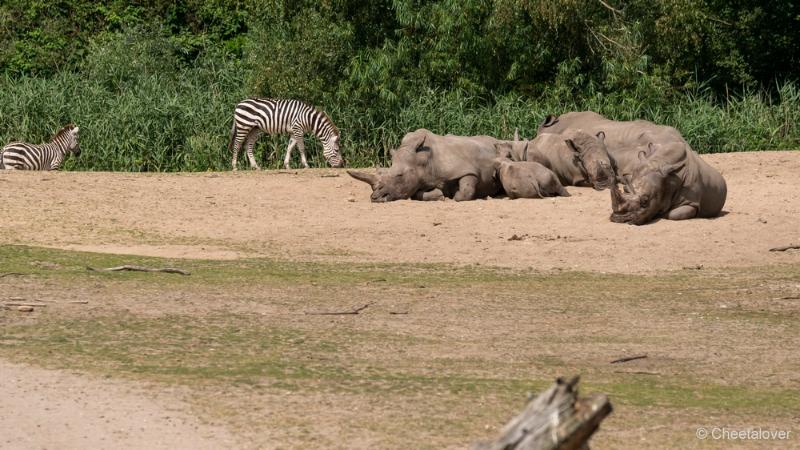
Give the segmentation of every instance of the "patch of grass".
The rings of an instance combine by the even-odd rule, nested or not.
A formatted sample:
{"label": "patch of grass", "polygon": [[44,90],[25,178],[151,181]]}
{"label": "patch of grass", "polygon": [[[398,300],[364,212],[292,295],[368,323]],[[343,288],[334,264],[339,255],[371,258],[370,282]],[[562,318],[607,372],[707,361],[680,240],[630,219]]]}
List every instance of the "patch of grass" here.
{"label": "patch of grass", "polygon": [[[169,316],[150,318],[121,315],[83,320],[54,320],[35,324],[7,326],[0,338],[0,355],[25,362],[72,368],[193,386],[198,385],[238,384],[301,392],[310,390],[334,393],[358,393],[362,395],[445,393],[451,396],[483,397],[489,395],[512,398],[545,388],[552,379],[508,377],[497,362],[473,360],[471,375],[460,371],[463,367],[428,361],[424,367],[400,369],[381,365],[379,361],[350,358],[348,348],[375,340],[370,332],[345,332],[335,335],[266,324],[259,317],[242,315],[205,317]],[[800,390],[721,385],[699,380],[674,377],[646,377],[627,373],[622,381],[586,383],[583,390],[608,393],[617,404],[641,407],[697,408],[709,411],[780,415],[792,414],[800,398]],[[385,348],[399,348],[406,344],[403,336],[381,336]]]}

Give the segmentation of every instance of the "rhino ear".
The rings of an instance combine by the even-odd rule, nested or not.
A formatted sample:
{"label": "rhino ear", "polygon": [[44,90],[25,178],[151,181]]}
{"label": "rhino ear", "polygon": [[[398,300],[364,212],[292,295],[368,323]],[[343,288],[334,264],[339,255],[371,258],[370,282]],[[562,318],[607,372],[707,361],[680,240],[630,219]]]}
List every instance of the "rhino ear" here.
{"label": "rhino ear", "polygon": [[396,152],[396,149],[392,148],[391,150],[390,148],[390,157],[393,158]]}
{"label": "rhino ear", "polygon": [[496,157],[501,158],[507,158],[511,154],[512,150],[512,144],[507,142],[500,142],[494,144]]}
{"label": "rhino ear", "polygon": [[604,143],[606,136],[604,132],[605,131],[599,131],[596,135],[596,136],[600,141]]}
{"label": "rhino ear", "polygon": [[414,152],[418,153],[426,151],[430,152],[431,149],[429,147],[425,147],[425,145],[426,137],[424,137],[416,147]]}
{"label": "rhino ear", "polygon": [[530,143],[530,141],[526,140],[525,142],[521,161],[528,161],[528,147]]}
{"label": "rhino ear", "polygon": [[565,142],[570,149],[577,154],[580,155],[580,151],[572,139],[566,139]]}
{"label": "rhino ear", "polygon": [[659,169],[662,176],[666,177],[682,169],[685,165],[685,160],[677,163],[664,166]]}
{"label": "rhino ear", "polygon": [[541,123],[541,127],[545,128],[553,126],[554,124],[558,122],[558,118],[556,116],[552,115],[547,115],[542,124]]}

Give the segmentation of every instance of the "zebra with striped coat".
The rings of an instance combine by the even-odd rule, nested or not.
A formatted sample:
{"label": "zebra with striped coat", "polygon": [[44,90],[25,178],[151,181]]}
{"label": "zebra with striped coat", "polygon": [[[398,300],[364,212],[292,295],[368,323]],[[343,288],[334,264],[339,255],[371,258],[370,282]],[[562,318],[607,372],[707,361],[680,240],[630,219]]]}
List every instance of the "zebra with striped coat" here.
{"label": "zebra with striped coat", "polygon": [[234,111],[234,118],[228,147],[232,154],[232,168],[236,172],[238,155],[243,142],[246,146],[246,152],[251,169],[260,169],[253,155],[254,144],[262,134],[289,134],[290,138],[283,166],[288,170],[294,146],[298,148],[303,166],[308,169],[303,137],[306,132],[313,132],[323,145],[323,154],[327,162],[333,167],[338,167],[343,163],[339,151],[340,131],[325,113],[299,100],[281,99],[251,98],[238,103]]}
{"label": "zebra with striped coat", "polygon": [[5,146],[0,152],[0,168],[7,170],[58,170],[68,153],[74,153],[76,157],[80,154],[80,148],[78,140],[79,127],[73,124],[68,124],[56,133],[50,143],[36,144],[31,144],[20,142],[13,142]]}

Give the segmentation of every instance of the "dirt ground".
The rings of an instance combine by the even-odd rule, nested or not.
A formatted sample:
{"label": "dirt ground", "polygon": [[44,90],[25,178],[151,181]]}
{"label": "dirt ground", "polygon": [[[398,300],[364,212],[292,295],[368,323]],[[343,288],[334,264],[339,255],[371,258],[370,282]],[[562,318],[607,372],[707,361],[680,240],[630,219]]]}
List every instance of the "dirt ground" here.
{"label": "dirt ground", "polygon": [[[529,380],[552,380],[554,374],[579,373],[621,405],[599,433],[596,448],[697,447],[694,429],[699,425],[763,426],[786,430],[798,420],[789,406],[798,398],[797,364],[800,251],[770,252],[769,248],[800,243],[799,151],[704,155],[728,180],[728,198],[722,217],[679,222],[663,221],[640,227],[610,223],[610,193],[569,187],[572,197],[555,199],[369,203],[369,187],[334,169],[263,172],[169,174],[0,172],[0,250],[16,258],[13,245],[102,253],[84,264],[117,264],[119,254],[184,259],[193,277],[157,278],[142,274],[86,274],[85,267],[60,253],[23,255],[0,271],[26,273],[0,278],[0,301],[18,298],[49,302],[29,315],[0,307],[0,344],[0,448],[349,448],[462,448],[482,435],[490,438],[520,405],[512,403]],[[194,358],[201,365],[228,367],[222,375],[203,371],[200,382],[186,381],[187,362]],[[363,316],[307,316],[306,311],[344,311],[368,299],[374,302]],[[277,354],[254,362],[248,347],[263,345],[266,338]],[[607,361],[638,352],[651,357],[617,369]],[[253,376],[254,367],[281,367],[281,375]],[[256,257],[296,264],[262,267]],[[606,273],[632,274],[621,285]],[[214,359],[221,344],[228,355]],[[283,366],[303,366],[298,374]]]}
{"label": "dirt ground", "polygon": [[352,179],[342,170],[307,170],[288,173],[264,172],[171,174],[79,173],[0,173],[0,192],[14,193],[3,197],[1,243],[20,243],[102,252],[210,259],[261,256],[308,260],[363,262],[438,262],[523,268],[603,271],[637,273],[676,269],[693,266],[718,267],[800,262],[800,252],[768,253],[769,248],[800,242],[800,199],[797,176],[800,171],[800,152],[762,152],[704,156],[725,175],[729,189],[723,217],[682,222],[664,220],[640,227],[610,223],[610,192],[570,187],[572,197],[534,200],[493,199],[459,203],[402,201],[385,204],[369,203],[369,186]]}

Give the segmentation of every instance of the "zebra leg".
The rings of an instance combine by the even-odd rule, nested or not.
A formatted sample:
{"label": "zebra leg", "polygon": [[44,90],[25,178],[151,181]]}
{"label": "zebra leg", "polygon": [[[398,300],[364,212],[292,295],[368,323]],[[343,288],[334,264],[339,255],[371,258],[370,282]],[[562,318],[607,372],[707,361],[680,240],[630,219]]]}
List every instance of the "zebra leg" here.
{"label": "zebra leg", "polygon": [[290,165],[291,155],[292,151],[297,143],[297,142],[293,136],[292,138],[290,138],[289,144],[287,148],[287,152],[284,159],[284,167],[286,170],[290,169]]}
{"label": "zebra leg", "polygon": [[292,132],[292,138],[296,143],[301,159],[301,163],[306,169],[309,168],[307,161],[305,152],[303,134],[304,134],[302,129],[298,127],[295,127]]}
{"label": "zebra leg", "polygon": [[297,146],[300,153],[302,166],[303,165],[307,170],[309,167],[306,157],[304,146],[304,142],[301,138],[298,142]]}
{"label": "zebra leg", "polygon": [[238,170],[237,165],[238,155],[241,148],[242,142],[238,134],[236,135],[232,150],[232,169],[234,172]]}
{"label": "zebra leg", "polygon": [[255,143],[259,138],[261,133],[258,129],[254,128],[246,137],[246,151],[247,155],[250,165],[251,169],[256,170],[260,170],[260,167],[255,159],[253,150]]}

